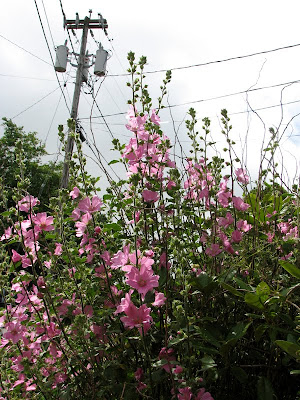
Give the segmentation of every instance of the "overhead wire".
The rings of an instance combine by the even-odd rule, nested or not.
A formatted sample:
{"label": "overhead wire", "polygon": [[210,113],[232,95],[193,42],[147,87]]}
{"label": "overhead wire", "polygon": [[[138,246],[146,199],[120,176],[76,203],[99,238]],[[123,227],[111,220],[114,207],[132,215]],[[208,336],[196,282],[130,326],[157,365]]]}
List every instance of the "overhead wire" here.
{"label": "overhead wire", "polygon": [[1,37],[10,43],[24,51],[32,56],[49,65],[52,66],[52,64],[51,64],[45,60],[29,51],[19,45],[15,43],[9,39],[8,39],[1,34],[0,33],[0,37]]}
{"label": "overhead wire", "polygon": [[[266,54],[283,50],[288,49],[294,48],[300,46],[300,42],[299,44],[296,44],[285,46],[280,47],[273,49],[256,52],[245,55],[236,56],[223,59],[210,61],[201,63],[184,66],[150,71],[146,71],[142,72],[145,74],[149,74],[160,73],[170,71],[181,70],[199,67],[201,67],[213,64],[218,64],[230,61],[247,58],[259,55]],[[129,73],[125,73],[127,74],[121,74],[107,75],[110,76],[116,76],[114,77],[123,76],[128,76],[132,75]]]}
{"label": "overhead wire", "polygon": [[39,20],[43,33],[50,56],[57,80],[59,84],[59,86],[65,101],[65,103],[70,114],[70,109],[68,105],[67,100],[64,93],[63,88],[62,88],[56,71],[54,62],[50,48],[46,34],[44,28],[42,20],[40,14],[38,6],[36,0],[34,0]]}
{"label": "overhead wire", "polygon": [[44,2],[45,1],[41,0],[42,2],[43,7],[47,23],[51,38],[53,46],[53,49],[55,49],[55,45],[52,33],[49,22],[46,10],[44,3]]}
{"label": "overhead wire", "polygon": [[[56,79],[52,79],[42,78],[32,77],[20,76],[16,75],[4,74],[0,73],[0,76],[14,78],[27,79],[34,80],[51,81],[56,81]],[[63,83],[65,82],[60,82]]]}
{"label": "overhead wire", "polygon": [[92,113],[94,104],[95,104],[100,114],[100,115],[104,122],[106,127],[110,134],[113,139],[114,137],[114,136],[99,106],[96,100],[96,98],[101,87],[106,77],[106,75],[101,82],[97,90],[96,95],[94,93],[94,84],[91,88],[91,94],[93,99],[93,103],[91,108],[90,119],[91,121],[92,117]]}
{"label": "overhead wire", "polygon": [[52,91],[46,95],[44,96],[33,104],[28,107],[10,119],[12,120],[19,116],[34,106],[39,103],[47,97],[51,95],[53,93],[59,89],[59,87],[56,88]]}
{"label": "overhead wire", "polygon": [[61,93],[55,110],[51,121],[50,124],[50,125],[48,129],[48,133],[47,131],[46,138],[44,140],[44,144],[46,144],[48,137],[54,121],[54,119],[57,113],[59,105],[61,101],[62,95],[62,93]]}
{"label": "overhead wire", "polygon": [[[227,94],[222,95],[209,98],[192,101],[188,102],[170,105],[164,107],[165,109],[170,108],[178,107],[199,103],[210,101],[224,98],[233,96],[247,93],[262,90],[269,89],[296,83],[300,83],[300,80],[296,80],[294,81],[293,81],[265,86],[257,88],[254,88],[246,90],[233,93]],[[121,112],[109,114],[104,115],[104,117],[110,117],[127,114],[127,110],[126,112],[124,111],[125,112]],[[80,119],[85,120],[83,119],[88,119],[91,117],[83,117]],[[101,118],[98,116],[94,116],[91,118],[95,119],[96,118]],[[271,106],[271,107],[275,107],[278,105],[273,105],[275,106]],[[246,112],[248,111],[244,111],[242,112]]]}

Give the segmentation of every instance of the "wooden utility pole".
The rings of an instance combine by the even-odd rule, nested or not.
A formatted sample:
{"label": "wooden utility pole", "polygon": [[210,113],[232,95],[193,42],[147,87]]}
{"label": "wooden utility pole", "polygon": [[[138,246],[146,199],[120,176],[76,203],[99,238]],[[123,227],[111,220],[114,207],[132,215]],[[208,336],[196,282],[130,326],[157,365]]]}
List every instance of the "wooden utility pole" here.
{"label": "wooden utility pole", "polygon": [[[86,48],[88,33],[88,29],[95,29],[99,28],[104,30],[108,27],[107,25],[107,21],[102,18],[102,16],[97,20],[91,19],[87,17],[83,20],[79,20],[78,13],[76,20],[68,20],[64,21],[64,25],[65,25],[67,29],[82,29],[82,36],[80,52],[78,61],[75,86],[72,105],[71,113],[70,117],[76,121],[78,113],[79,99],[80,97],[81,87],[83,80],[83,73],[85,60]],[[61,184],[61,188],[67,188],[69,180],[69,166],[73,151],[74,143],[74,139],[71,135],[71,132],[69,128],[67,142],[65,150],[65,155],[63,168],[63,172]]]}

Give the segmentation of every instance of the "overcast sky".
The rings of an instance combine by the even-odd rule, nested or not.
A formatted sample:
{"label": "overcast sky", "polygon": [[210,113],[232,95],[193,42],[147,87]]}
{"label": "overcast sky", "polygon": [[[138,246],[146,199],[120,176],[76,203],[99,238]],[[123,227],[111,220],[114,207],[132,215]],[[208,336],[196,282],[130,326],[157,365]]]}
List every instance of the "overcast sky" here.
{"label": "overcast sky", "polygon": [[[125,1],[61,0],[67,19],[74,19],[76,11],[82,19],[93,9],[92,17],[96,18],[99,11],[107,20],[110,43],[101,30],[94,30],[96,40],[113,53],[107,65],[108,75],[126,74],[128,51],[133,50],[138,58],[144,54],[148,60],[147,71],[173,68],[198,64],[261,52],[300,43],[299,24],[300,6],[299,1],[257,0],[246,2],[236,0],[194,1]],[[40,139],[45,142],[51,159],[55,159],[58,150],[57,125],[66,123],[69,114],[57,82],[35,5],[34,0],[2,0],[1,8],[0,47],[1,56],[0,79],[0,116],[12,118],[16,124],[24,126],[25,131],[37,131]],[[206,66],[174,70],[168,99],[170,105],[180,105],[171,109],[176,128],[180,125],[190,106],[181,104],[244,91],[252,87],[257,88],[300,80],[299,64],[300,60],[300,45],[288,49]],[[300,83],[295,83],[282,90],[284,86],[248,92],[248,98],[251,108],[255,110],[280,104],[282,95],[282,103],[293,103],[257,111],[257,115],[250,111],[245,94],[191,104],[197,111],[199,120],[207,116],[212,118],[213,135],[219,152],[223,147],[219,117],[221,108],[226,108],[230,114],[233,127],[232,136],[237,142],[237,153],[241,152],[247,136],[247,151],[244,156],[248,169],[255,175],[262,138],[270,126],[277,127],[281,122],[281,133],[291,118],[300,112]],[[98,92],[97,101],[103,115],[119,113],[127,110],[126,100],[131,96],[126,86],[126,77],[119,76],[115,77],[107,76]],[[63,28],[63,19],[59,0],[36,0],[53,57],[55,58],[54,48],[48,25],[47,17],[55,46],[63,44],[68,37]],[[295,117],[282,138],[281,147],[284,168],[292,180],[299,165],[300,143],[300,117]],[[111,146],[111,136],[101,118],[93,118],[93,129],[99,149],[108,160],[112,159]],[[85,85],[80,99],[79,114],[82,124],[91,140],[89,120],[92,99]],[[130,132],[122,125],[125,121],[124,115],[105,118],[113,134],[123,142],[127,141]],[[68,82],[64,91],[69,107],[73,96],[76,69],[69,64],[67,74],[59,74],[59,80]],[[150,91],[154,98],[158,96],[163,73],[147,74]],[[165,132],[173,139],[174,133],[170,111],[166,109],[161,115]],[[189,142],[183,123],[177,133],[187,155]],[[90,53],[95,53],[98,47],[90,34],[87,47]],[[77,30],[77,38],[71,35],[75,49],[79,51],[81,31]],[[95,175],[104,175],[89,160],[89,170]],[[9,40],[42,59],[37,58],[12,44]],[[93,116],[99,116],[98,109],[94,107]],[[100,80],[94,84],[97,92]]]}

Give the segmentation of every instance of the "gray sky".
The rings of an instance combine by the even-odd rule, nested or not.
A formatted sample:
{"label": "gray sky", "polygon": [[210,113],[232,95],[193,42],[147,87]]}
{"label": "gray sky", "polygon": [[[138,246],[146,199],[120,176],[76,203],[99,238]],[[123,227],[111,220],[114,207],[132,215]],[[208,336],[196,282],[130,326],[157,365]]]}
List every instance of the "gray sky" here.
{"label": "gray sky", "polygon": [[[133,50],[138,57],[144,54],[148,59],[147,71],[152,71],[192,65],[265,51],[300,43],[299,26],[300,3],[294,0],[281,1],[273,0],[244,2],[236,0],[194,1],[129,1],[97,1],[61,0],[67,19],[75,18],[76,11],[82,19],[92,8],[94,19],[99,11],[108,22],[108,34],[114,49],[101,30],[94,30],[96,40],[100,40],[104,48],[111,50],[113,54],[107,65],[108,74],[123,74],[127,70],[127,52]],[[0,72],[0,116],[10,118],[27,131],[37,131],[41,140],[45,141],[51,159],[55,159],[58,150],[57,129],[58,124],[66,124],[69,114],[59,89],[53,67],[15,46],[0,36],[1,63]],[[300,45],[292,48],[242,59],[173,71],[173,78],[169,88],[169,104],[174,105],[245,91],[251,87],[256,88],[300,80],[299,66]],[[244,158],[250,171],[255,174],[262,138],[270,126],[277,127],[281,122],[281,133],[290,119],[300,111],[299,82],[285,88],[282,94],[282,102],[292,104],[251,112],[244,94],[191,104],[197,111],[199,120],[206,116],[211,117],[213,134],[219,152],[224,147],[219,120],[220,110],[227,107],[233,126],[232,136],[237,144],[237,152],[241,155],[241,149],[247,139]],[[33,0],[1,1],[1,35],[51,64],[50,57]],[[98,93],[97,102],[104,115],[127,111],[126,99],[131,95],[126,86],[126,78],[107,76]],[[52,41],[44,9],[45,8],[55,46],[63,44],[68,35],[63,29],[63,21],[59,0],[36,0],[53,57],[55,57]],[[282,138],[282,156],[279,160],[288,172],[290,179],[294,178],[300,152],[300,118],[296,116]],[[248,99],[252,110],[280,104],[282,86],[249,92]],[[92,127],[98,147],[108,160],[114,157],[111,151],[111,137],[101,118],[94,118]],[[105,118],[111,130],[116,137],[125,142],[130,134],[123,125],[125,121],[124,115]],[[60,81],[67,81],[65,93],[69,107],[73,94],[76,69],[69,65],[67,74],[59,74]],[[79,118],[89,118],[92,100],[85,86],[80,100]],[[158,96],[163,73],[147,74],[150,91],[154,98]],[[164,131],[173,139],[174,133],[169,109],[161,113]],[[191,105],[185,105],[171,108],[177,128]],[[177,133],[187,154],[189,143],[183,123]],[[87,47],[90,53],[95,53],[98,47],[90,35]],[[103,175],[90,160],[88,169],[95,175]],[[82,119],[82,124],[91,140],[89,120]],[[20,113],[51,92],[55,92],[15,118]],[[76,38],[71,34],[75,48],[80,49]],[[94,107],[93,116],[99,116],[98,109]],[[77,38],[81,39],[81,31],[77,31]],[[99,80],[95,85],[95,91],[99,86]]]}

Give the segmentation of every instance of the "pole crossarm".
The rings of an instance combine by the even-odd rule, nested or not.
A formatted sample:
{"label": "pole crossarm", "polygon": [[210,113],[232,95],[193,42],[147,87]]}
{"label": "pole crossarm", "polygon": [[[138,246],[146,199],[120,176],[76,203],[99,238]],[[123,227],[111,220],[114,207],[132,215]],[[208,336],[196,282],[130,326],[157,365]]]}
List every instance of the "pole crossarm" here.
{"label": "pole crossarm", "polygon": [[[97,19],[90,19],[89,22],[89,28],[92,29],[106,29],[108,28],[108,24],[106,19],[103,19],[102,22]],[[83,29],[84,27],[84,21],[86,20],[80,20],[76,22],[75,18],[71,20],[67,20],[65,21],[67,30],[68,29]]]}

